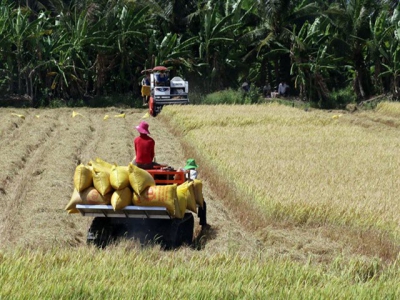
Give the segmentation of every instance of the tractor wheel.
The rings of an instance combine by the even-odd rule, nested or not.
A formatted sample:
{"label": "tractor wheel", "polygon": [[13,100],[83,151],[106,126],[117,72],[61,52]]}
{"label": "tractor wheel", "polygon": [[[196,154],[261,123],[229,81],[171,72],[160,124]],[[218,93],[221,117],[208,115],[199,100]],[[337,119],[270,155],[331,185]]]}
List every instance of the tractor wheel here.
{"label": "tractor wheel", "polygon": [[154,117],[158,115],[161,111],[163,107],[162,105],[154,105]]}
{"label": "tractor wheel", "polygon": [[194,220],[192,213],[186,213],[182,219],[175,219],[171,225],[171,230],[170,234],[169,247],[171,248],[175,248],[179,247],[184,244],[191,245],[193,240]]}
{"label": "tractor wheel", "polygon": [[149,114],[154,117],[155,117],[155,108],[154,101],[153,97],[150,97],[149,100]]}
{"label": "tractor wheel", "polygon": [[164,105],[158,105],[155,101],[153,97],[150,97],[149,100],[149,114],[154,117],[155,117],[160,113],[163,106]]}
{"label": "tractor wheel", "polygon": [[87,244],[89,245],[93,244],[99,248],[105,248],[108,244],[112,243],[115,239],[113,236],[113,227],[108,218],[100,217],[95,217],[93,220],[91,225],[88,231],[87,238]]}
{"label": "tractor wheel", "polygon": [[182,244],[191,245],[193,241],[194,222],[194,218],[192,214],[193,213],[187,213],[186,215],[185,213],[184,221],[181,225],[181,229],[180,231]]}

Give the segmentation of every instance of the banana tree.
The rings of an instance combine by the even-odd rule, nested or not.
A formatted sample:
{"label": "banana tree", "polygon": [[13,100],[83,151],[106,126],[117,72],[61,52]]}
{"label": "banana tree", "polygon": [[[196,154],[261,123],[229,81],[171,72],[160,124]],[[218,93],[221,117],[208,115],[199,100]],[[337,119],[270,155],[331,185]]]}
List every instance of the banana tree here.
{"label": "banana tree", "polygon": [[35,14],[40,14],[41,11],[50,11],[50,12],[53,17],[57,15],[59,12],[55,5],[61,0],[56,1],[46,0],[27,0],[29,1],[23,0],[25,1],[17,1],[20,6],[26,5]]}
{"label": "banana tree", "polygon": [[231,60],[229,57],[236,52],[238,44],[235,44],[235,39],[237,35],[237,31],[243,23],[235,21],[235,11],[219,12],[216,5],[212,8],[206,6],[199,11],[198,17],[201,22],[199,28],[197,44],[198,45],[197,52],[199,61],[203,63],[201,68],[198,69],[205,77],[206,81],[214,88],[220,88],[226,85],[228,73],[225,68],[229,66]]}
{"label": "banana tree", "polygon": [[380,10],[379,2],[372,0],[340,0],[330,6],[326,13],[335,28],[334,37],[334,43],[337,45],[336,50],[336,55],[342,55],[346,61],[347,64],[351,66],[354,71],[353,82],[353,86],[354,90],[357,95],[359,100],[368,98],[373,93],[371,77],[368,67],[368,49],[367,45],[372,35],[369,24],[371,20],[374,22]]}
{"label": "banana tree", "polygon": [[125,3],[121,1],[107,6],[102,17],[106,21],[102,23],[102,31],[109,37],[106,42],[107,47],[106,51],[100,51],[97,56],[103,58],[103,64],[99,63],[98,67],[103,69],[109,79],[110,88],[118,90],[122,92],[130,90],[133,82],[136,82],[138,74],[137,69],[146,59],[148,39],[147,32],[152,19],[149,15],[149,6],[140,7],[132,3]]}
{"label": "banana tree", "polygon": [[322,106],[329,96],[329,89],[330,73],[334,72],[338,69],[339,63],[339,59],[334,57],[327,51],[329,46],[329,30],[321,19],[317,18],[311,25],[306,21],[297,33],[296,25],[291,35],[292,39],[290,54],[292,62],[291,75],[295,76],[295,88],[300,89],[300,96],[310,101],[319,102]]}
{"label": "banana tree", "polygon": [[146,3],[150,8],[149,12],[154,18],[154,24],[156,24],[159,31],[162,35],[169,33],[174,34],[187,35],[189,20],[188,16],[190,16],[196,9],[199,1],[193,0],[171,0],[167,1],[157,0],[147,0]]}
{"label": "banana tree", "polygon": [[43,43],[47,55],[39,67],[47,72],[47,77],[51,79],[48,87],[53,95],[64,98],[78,98],[86,94],[89,82],[95,75],[94,64],[96,58],[92,50],[102,48],[107,38],[102,32],[98,31],[98,22],[92,23],[88,20],[88,16],[86,10],[80,13],[74,13],[67,15],[61,15],[59,24],[50,37],[46,38]]}
{"label": "banana tree", "polygon": [[183,37],[173,34],[169,33],[158,43],[153,37],[151,43],[153,45],[154,65],[160,65],[173,66],[178,72],[186,70],[189,71],[193,70],[194,62],[192,53],[192,49],[195,44],[198,38],[194,37],[184,40]]}
{"label": "banana tree", "polygon": [[399,91],[400,83],[400,25],[398,22],[394,31],[393,38],[390,44],[389,48],[387,52],[382,52],[382,54],[385,59],[386,63],[383,63],[383,65],[386,70],[379,75],[382,77],[386,76],[390,76],[390,88],[394,99],[400,99],[400,89]]}
{"label": "banana tree", "polygon": [[36,62],[38,51],[38,40],[42,36],[47,34],[45,27],[48,20],[44,14],[32,21],[30,21],[30,12],[19,7],[10,11],[10,15],[8,27],[2,27],[7,29],[6,35],[2,37],[2,51],[9,63],[8,66],[12,76],[17,82],[17,88],[16,92],[19,94],[26,94],[31,95],[31,88],[29,75]]}
{"label": "banana tree", "polygon": [[384,63],[388,64],[391,60],[391,56],[389,54],[393,45],[393,40],[395,27],[393,25],[390,21],[388,11],[383,10],[379,15],[375,21],[371,20],[370,23],[370,30],[372,34],[371,38],[366,43],[368,48],[369,58],[373,67],[372,71],[373,73],[373,79],[375,91],[379,93],[383,93],[389,90],[389,83],[386,76],[382,76],[381,73],[383,72],[384,68],[382,64]]}
{"label": "banana tree", "polygon": [[[293,39],[292,35],[294,27],[301,28],[306,20],[312,21],[317,16],[321,13],[321,9],[317,2],[313,1],[266,0],[259,5],[257,14],[260,19],[259,23],[250,34],[254,35],[251,52],[257,52],[257,56],[261,58],[262,63],[260,67],[265,73],[265,69],[270,80],[276,88],[282,79],[289,80],[290,76],[291,63],[290,52],[291,44]],[[288,49],[283,52],[282,49]],[[262,81],[266,75],[263,75]]]}
{"label": "banana tree", "polygon": [[13,63],[11,52],[12,46],[11,47],[10,32],[11,32],[10,27],[11,21],[12,5],[8,4],[8,1],[3,0],[0,5],[0,42],[1,46],[0,51],[0,69],[1,75],[0,82],[1,90],[9,93],[12,89],[12,85]]}

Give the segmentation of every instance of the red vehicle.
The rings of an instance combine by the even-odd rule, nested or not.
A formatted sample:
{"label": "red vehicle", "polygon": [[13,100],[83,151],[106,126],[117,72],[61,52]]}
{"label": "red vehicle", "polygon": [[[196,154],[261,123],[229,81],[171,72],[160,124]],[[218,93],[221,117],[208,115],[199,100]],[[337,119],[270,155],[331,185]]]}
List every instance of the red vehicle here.
{"label": "red vehicle", "polygon": [[[151,242],[157,242],[166,248],[173,248],[178,247],[184,244],[190,245],[193,239],[194,223],[194,218],[192,212],[187,211],[182,219],[178,219],[171,215],[169,213],[165,207],[132,206],[128,206],[119,211],[115,211],[111,205],[77,205],[76,207],[83,216],[95,217],[92,222],[87,235],[87,243],[103,248],[120,238],[137,239],[143,244]],[[183,172],[170,169],[154,169],[152,170],[146,170],[154,177],[156,185],[181,184],[186,180]]]}

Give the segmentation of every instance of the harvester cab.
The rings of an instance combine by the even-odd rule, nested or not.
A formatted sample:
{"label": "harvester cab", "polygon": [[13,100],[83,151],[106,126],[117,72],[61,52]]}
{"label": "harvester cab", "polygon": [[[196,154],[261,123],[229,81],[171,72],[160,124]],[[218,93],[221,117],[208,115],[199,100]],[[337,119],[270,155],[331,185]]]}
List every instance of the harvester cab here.
{"label": "harvester cab", "polygon": [[169,71],[166,67],[158,66],[153,68],[150,77],[150,85],[151,93],[149,101],[149,111],[150,115],[155,117],[161,110],[164,105],[183,104],[189,104],[188,90],[189,92],[188,82],[184,80],[180,77],[173,77],[171,80],[169,77]]}

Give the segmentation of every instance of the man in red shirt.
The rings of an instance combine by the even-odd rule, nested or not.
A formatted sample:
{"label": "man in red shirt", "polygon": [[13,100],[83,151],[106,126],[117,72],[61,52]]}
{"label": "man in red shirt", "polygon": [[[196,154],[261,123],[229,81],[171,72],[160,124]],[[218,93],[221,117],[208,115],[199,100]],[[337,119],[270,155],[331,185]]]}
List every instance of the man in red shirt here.
{"label": "man in red shirt", "polygon": [[143,169],[153,169],[155,165],[159,166],[161,164],[154,162],[155,150],[155,142],[149,135],[150,133],[148,128],[149,126],[147,122],[143,121],[136,127],[141,136],[136,137],[134,141],[134,145],[136,154],[136,156],[134,164]]}

